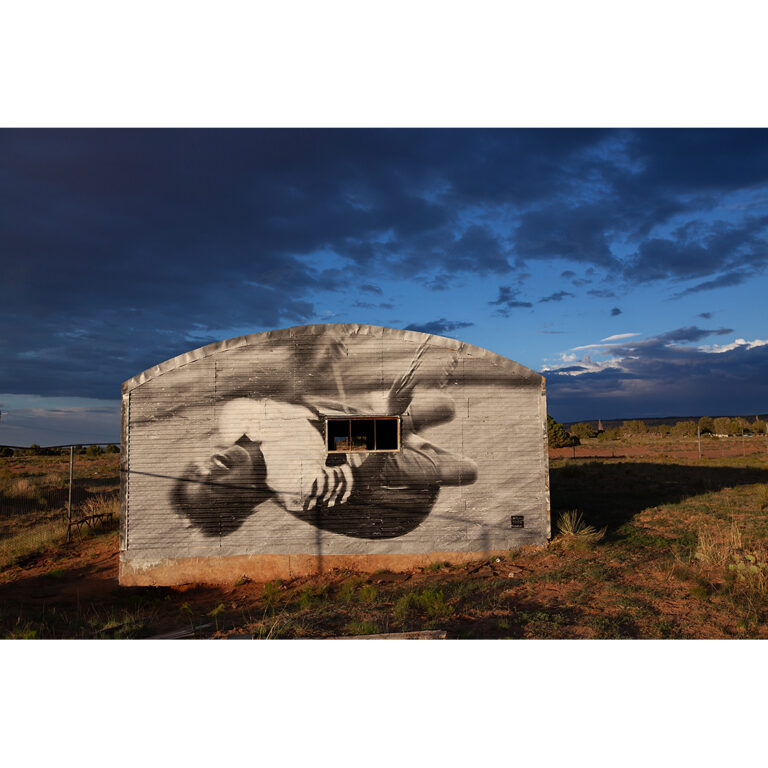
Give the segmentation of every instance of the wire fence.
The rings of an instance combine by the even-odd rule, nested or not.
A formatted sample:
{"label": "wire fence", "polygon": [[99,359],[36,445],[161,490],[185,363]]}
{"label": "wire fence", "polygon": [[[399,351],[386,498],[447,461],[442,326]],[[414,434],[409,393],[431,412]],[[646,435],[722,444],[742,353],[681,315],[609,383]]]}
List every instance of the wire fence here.
{"label": "wire fence", "polygon": [[719,437],[709,436],[681,438],[677,437],[651,437],[635,436],[625,439],[612,440],[586,439],[577,445],[558,448],[550,448],[549,455],[551,459],[626,459],[631,458],[676,459],[685,460],[729,458],[763,455],[768,455],[768,436],[763,435],[723,436]]}
{"label": "wire fence", "polygon": [[85,444],[76,446],[20,447],[0,446],[0,567],[8,566],[49,547],[80,539],[89,531],[116,521],[119,516],[119,447],[100,444]]}

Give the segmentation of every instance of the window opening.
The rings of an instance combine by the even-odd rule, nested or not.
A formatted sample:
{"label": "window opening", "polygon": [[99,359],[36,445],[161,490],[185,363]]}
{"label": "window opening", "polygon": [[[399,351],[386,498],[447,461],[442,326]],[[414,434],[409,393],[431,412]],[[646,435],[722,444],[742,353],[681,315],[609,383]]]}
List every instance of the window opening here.
{"label": "window opening", "polygon": [[328,453],[399,451],[400,447],[400,421],[398,417],[357,417],[353,418],[327,418],[326,423],[326,438]]}

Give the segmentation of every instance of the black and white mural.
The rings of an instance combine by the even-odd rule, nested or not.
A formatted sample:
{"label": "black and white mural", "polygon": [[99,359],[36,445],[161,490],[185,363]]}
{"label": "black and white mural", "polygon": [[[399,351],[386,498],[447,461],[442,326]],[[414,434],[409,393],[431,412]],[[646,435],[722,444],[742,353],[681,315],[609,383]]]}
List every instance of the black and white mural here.
{"label": "black and white mural", "polygon": [[[506,547],[514,540],[546,536],[547,515],[542,377],[507,359],[457,341],[413,332],[367,326],[326,325],[295,328],[234,339],[197,350],[141,374],[124,385],[124,436],[127,447],[123,547],[126,553],[164,553],[168,556],[296,552],[331,553],[462,551]],[[525,519],[525,528],[513,530],[509,521],[512,514]]]}

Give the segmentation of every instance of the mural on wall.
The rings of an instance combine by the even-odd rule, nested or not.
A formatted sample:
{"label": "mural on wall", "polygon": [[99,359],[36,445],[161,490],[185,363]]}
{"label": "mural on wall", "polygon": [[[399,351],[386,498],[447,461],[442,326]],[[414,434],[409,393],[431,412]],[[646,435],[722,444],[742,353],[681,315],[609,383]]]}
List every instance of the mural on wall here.
{"label": "mural on wall", "polygon": [[366,374],[358,377],[348,363],[350,352],[343,340],[330,338],[302,348],[295,366],[302,371],[300,392],[287,385],[271,387],[268,397],[257,386],[251,395],[237,390],[216,404],[215,426],[210,439],[210,456],[189,464],[173,486],[169,498],[175,511],[208,538],[236,531],[248,519],[259,514],[259,505],[272,500],[291,515],[319,529],[360,539],[393,539],[414,530],[429,516],[443,487],[475,484],[478,474],[476,462],[424,437],[423,430],[455,419],[454,401],[441,390],[458,361],[458,354],[437,374],[418,377],[429,338],[417,348],[410,363],[391,384],[383,397],[375,397],[378,387],[370,385],[371,401],[378,404],[362,409],[359,402],[365,399]]}

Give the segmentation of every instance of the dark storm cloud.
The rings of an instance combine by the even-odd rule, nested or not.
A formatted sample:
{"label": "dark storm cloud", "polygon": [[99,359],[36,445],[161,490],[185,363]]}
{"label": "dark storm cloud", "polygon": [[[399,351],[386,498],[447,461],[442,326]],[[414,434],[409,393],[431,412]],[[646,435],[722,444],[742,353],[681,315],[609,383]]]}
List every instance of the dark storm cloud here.
{"label": "dark storm cloud", "polygon": [[613,317],[617,316],[623,313],[621,309],[617,307],[613,307],[610,312],[610,315]]}
{"label": "dark storm cloud", "polygon": [[550,302],[554,301],[559,302],[568,297],[574,297],[574,294],[566,291],[560,291],[539,299],[539,303],[543,303]]}
{"label": "dark storm cloud", "polygon": [[572,207],[565,203],[547,206],[523,215],[515,237],[515,247],[518,258],[524,261],[559,258],[606,267],[613,267],[617,263],[612,253],[607,237],[604,210],[599,206],[584,206]]}
{"label": "dark storm cloud", "polygon": [[727,274],[685,290],[676,295],[681,296],[726,285],[735,285],[763,269],[768,261],[768,217],[753,217],[740,226],[729,226],[718,224],[705,228],[690,224],[678,229],[672,238],[652,238],[643,242],[624,267],[624,274],[627,279],[638,282],[647,282],[665,279],[688,280],[723,271],[730,270]]}
{"label": "dark storm cloud", "polygon": [[680,298],[700,292],[738,285],[743,283],[753,276],[754,273],[741,269],[737,269],[724,274],[712,280],[708,280],[697,284],[673,295],[672,298]]}
{"label": "dark storm cloud", "polygon": [[697,315],[700,317],[704,319],[711,319],[713,313],[709,312],[704,312]]}
{"label": "dark storm cloud", "polygon": [[392,304],[382,287],[386,280],[412,280],[433,290],[449,290],[471,275],[493,276],[508,284],[491,303],[503,317],[516,308],[532,306],[508,286],[525,263],[564,259],[590,267],[583,276],[557,266],[562,278],[581,285],[593,280],[698,282],[678,290],[678,296],[738,284],[766,268],[766,216],[731,215],[729,222],[697,221],[696,212],[713,210],[724,194],[768,183],[767,131],[417,130],[300,130],[0,130],[0,249],[4,265],[0,282],[0,390],[113,397],[120,381],[153,364],[214,339],[228,328],[255,330],[318,320],[321,295],[345,296],[351,290],[382,297],[378,311]]}
{"label": "dark storm cloud", "polygon": [[441,318],[440,319],[422,324],[413,324],[406,326],[406,330],[411,330],[429,334],[442,335],[447,335],[461,329],[473,326],[474,324],[470,322],[452,321]]}
{"label": "dark storm cloud", "polygon": [[661,129],[650,131],[636,131],[628,134],[627,150],[633,162],[642,164],[642,178],[645,185],[687,192],[693,189],[719,191],[725,188],[748,187],[765,181],[768,176],[768,142],[764,131],[755,129],[682,131],[671,129]]}
{"label": "dark storm cloud", "polygon": [[650,339],[611,348],[609,353],[614,360],[600,370],[594,370],[594,362],[586,356],[583,361],[552,371],[546,371],[549,407],[556,419],[573,420],[597,417],[610,418],[674,415],[715,415],[725,412],[736,414],[764,411],[768,396],[768,344],[748,348],[748,344],[739,344],[735,348],[720,352],[710,352],[694,346],[680,346],[677,341],[694,341],[708,334],[726,333],[727,329],[708,331],[693,328],[671,331]]}

